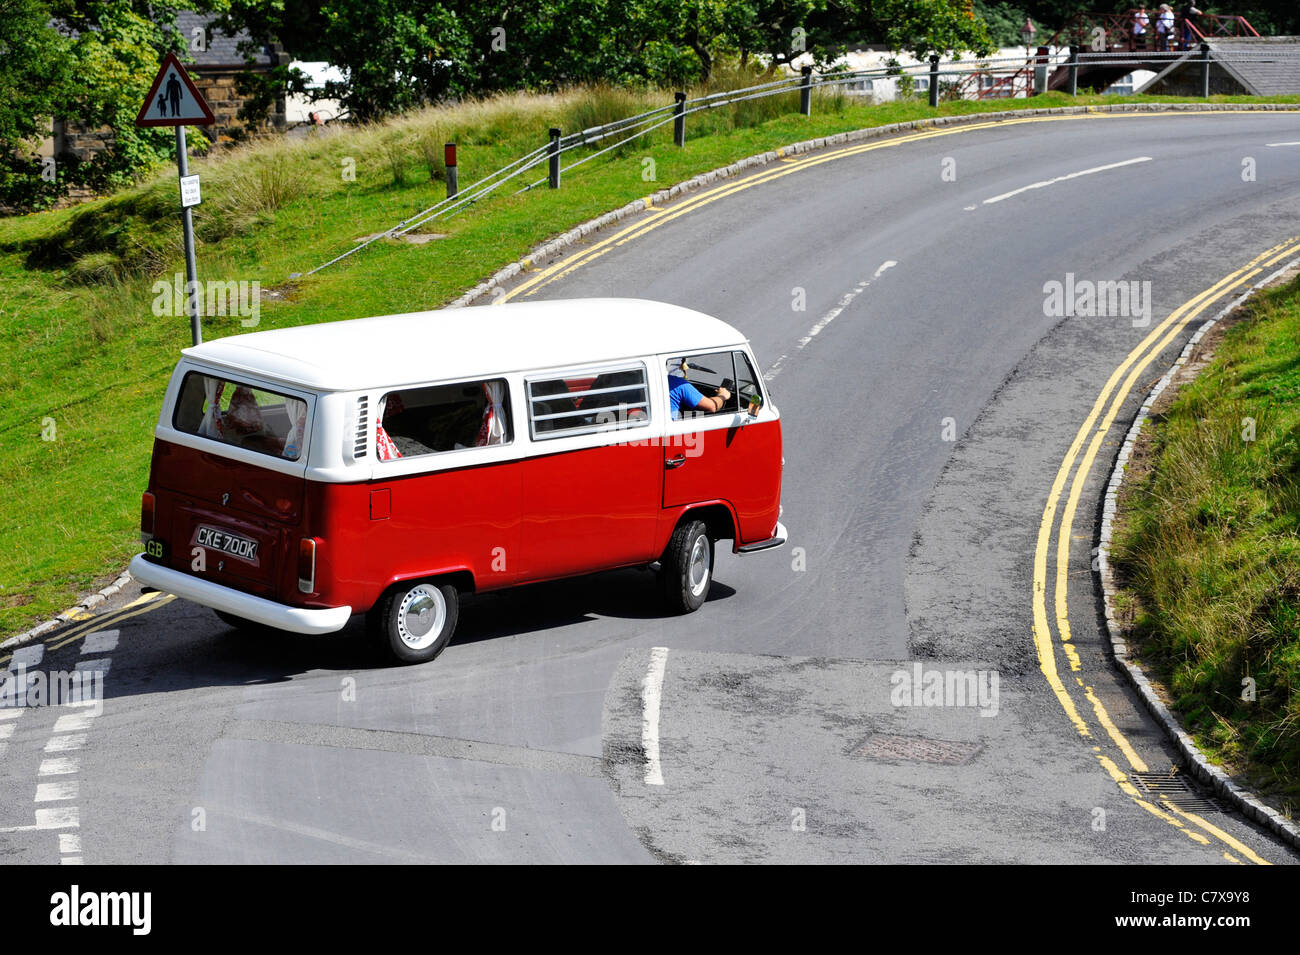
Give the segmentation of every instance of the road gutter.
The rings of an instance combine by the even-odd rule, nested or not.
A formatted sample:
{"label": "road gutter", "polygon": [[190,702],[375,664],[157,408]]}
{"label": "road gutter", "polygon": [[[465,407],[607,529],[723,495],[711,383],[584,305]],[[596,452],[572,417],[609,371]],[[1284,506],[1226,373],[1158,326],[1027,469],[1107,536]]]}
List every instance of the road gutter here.
{"label": "road gutter", "polygon": [[1213,327],[1259,291],[1300,265],[1298,257],[1255,284],[1203,323],[1191,337],[1178,357],[1146,397],[1126,435],[1114,462],[1104,496],[1095,575],[1104,600],[1104,629],[1116,664],[1140,697],[1144,705],[1175,746],[1192,776],[1210,788],[1219,797],[1245,816],[1263,827],[1294,848],[1300,849],[1300,827],[1234,781],[1226,771],[1210,762],[1160,698],[1143,671],[1130,654],[1115,612],[1115,597],[1118,590],[1109,558],[1119,495],[1128,462],[1156,401],[1188,361],[1197,346]]}

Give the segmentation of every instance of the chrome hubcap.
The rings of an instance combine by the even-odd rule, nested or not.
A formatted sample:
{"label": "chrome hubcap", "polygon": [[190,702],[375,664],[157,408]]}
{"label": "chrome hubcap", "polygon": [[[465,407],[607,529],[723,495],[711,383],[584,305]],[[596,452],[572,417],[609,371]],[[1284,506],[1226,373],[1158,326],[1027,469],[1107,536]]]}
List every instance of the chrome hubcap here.
{"label": "chrome hubcap", "polygon": [[432,644],[443,629],[446,618],[446,604],[442,594],[438,589],[427,585],[419,585],[407,593],[403,599],[398,614],[398,632],[403,643],[412,649],[423,649]]}
{"label": "chrome hubcap", "polygon": [[706,536],[700,535],[694,540],[689,565],[689,579],[692,596],[700,596],[708,586],[709,574],[709,543]]}

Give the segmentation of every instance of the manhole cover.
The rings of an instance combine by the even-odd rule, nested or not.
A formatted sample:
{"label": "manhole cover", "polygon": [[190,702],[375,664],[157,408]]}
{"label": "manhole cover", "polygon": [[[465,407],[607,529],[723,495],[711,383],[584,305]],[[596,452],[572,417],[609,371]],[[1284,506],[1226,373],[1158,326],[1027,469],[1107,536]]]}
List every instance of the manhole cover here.
{"label": "manhole cover", "polygon": [[968,763],[982,748],[982,744],[902,735],[878,733],[869,737],[852,750],[851,755],[870,759],[918,761],[948,765],[960,765]]}
{"label": "manhole cover", "polygon": [[1181,810],[1197,812],[1220,812],[1219,806],[1191,788],[1183,775],[1174,768],[1166,772],[1135,772],[1131,774],[1137,783],[1140,790]]}

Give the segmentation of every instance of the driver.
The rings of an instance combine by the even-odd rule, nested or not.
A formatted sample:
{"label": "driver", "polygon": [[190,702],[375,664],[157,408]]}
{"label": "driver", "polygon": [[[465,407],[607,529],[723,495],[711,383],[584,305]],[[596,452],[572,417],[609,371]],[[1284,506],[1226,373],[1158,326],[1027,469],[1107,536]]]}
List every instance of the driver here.
{"label": "driver", "polygon": [[730,390],[724,386],[718,386],[713,397],[706,397],[684,377],[689,369],[684,358],[680,363],[676,374],[672,373],[668,374],[669,401],[672,418],[677,420],[682,418],[682,407],[706,413],[714,413],[722,410],[731,396]]}

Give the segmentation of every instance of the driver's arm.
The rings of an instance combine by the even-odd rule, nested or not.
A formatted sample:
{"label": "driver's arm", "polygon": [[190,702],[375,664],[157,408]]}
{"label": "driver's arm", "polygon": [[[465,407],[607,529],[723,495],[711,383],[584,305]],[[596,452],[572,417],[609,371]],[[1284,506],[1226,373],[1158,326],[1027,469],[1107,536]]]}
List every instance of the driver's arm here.
{"label": "driver's arm", "polygon": [[722,410],[731,396],[730,391],[724,387],[719,387],[716,391],[714,396],[710,397],[703,397],[700,402],[696,407],[696,410],[703,411],[707,413],[715,413]]}

